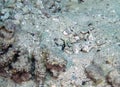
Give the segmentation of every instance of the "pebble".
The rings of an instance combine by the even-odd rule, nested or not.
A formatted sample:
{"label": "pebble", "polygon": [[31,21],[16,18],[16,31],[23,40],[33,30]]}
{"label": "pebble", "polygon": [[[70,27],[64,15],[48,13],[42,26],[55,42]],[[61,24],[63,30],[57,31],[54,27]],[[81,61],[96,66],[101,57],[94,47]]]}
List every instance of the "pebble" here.
{"label": "pebble", "polygon": [[73,45],[73,52],[76,54],[78,54],[80,50],[79,43],[77,43]]}
{"label": "pebble", "polygon": [[80,39],[79,36],[75,35],[77,36],[74,36],[74,37],[76,41]]}
{"label": "pebble", "polygon": [[68,32],[64,31],[63,30],[63,34],[66,36],[69,35]]}
{"label": "pebble", "polygon": [[64,30],[63,33],[66,37],[67,36],[71,34],[72,34],[73,31],[69,28],[68,28]]}
{"label": "pebble", "polygon": [[95,40],[94,39],[93,35],[90,33],[89,37],[88,35],[88,40],[91,41]]}
{"label": "pebble", "polygon": [[90,50],[94,47],[90,45],[83,45],[83,48],[82,46],[81,51],[86,53],[90,52]]}

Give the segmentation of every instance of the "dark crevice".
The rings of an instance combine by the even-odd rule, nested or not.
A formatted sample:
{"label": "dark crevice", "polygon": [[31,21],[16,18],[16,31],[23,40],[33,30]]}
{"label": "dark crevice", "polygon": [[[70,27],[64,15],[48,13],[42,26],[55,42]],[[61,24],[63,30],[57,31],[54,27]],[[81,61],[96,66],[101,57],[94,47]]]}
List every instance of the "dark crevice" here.
{"label": "dark crevice", "polygon": [[62,39],[61,39],[63,42],[62,49],[60,50],[64,50],[66,46],[66,44],[64,40]]}
{"label": "dark crevice", "polygon": [[35,71],[34,73],[35,69],[35,60],[34,56],[32,56],[31,61],[31,67],[30,72],[32,76],[31,79],[34,79],[35,77]]}
{"label": "dark crevice", "polygon": [[82,85],[86,85],[86,81],[82,81]]}
{"label": "dark crevice", "polygon": [[49,72],[47,73],[51,76],[53,76],[53,73],[49,70],[51,69],[47,69],[46,72]]}
{"label": "dark crevice", "polygon": [[85,1],[83,0],[78,0],[78,2],[79,4]]}
{"label": "dark crevice", "polygon": [[1,38],[5,38],[5,35],[4,37],[3,33],[0,32],[0,36]]}
{"label": "dark crevice", "polygon": [[8,64],[9,71],[10,70],[14,69],[13,68],[11,64],[12,63]]}
{"label": "dark crevice", "polygon": [[19,56],[20,51],[16,51],[16,52],[13,58],[12,62],[14,62],[14,64],[17,60]]}
{"label": "dark crevice", "polygon": [[0,53],[0,55],[2,55],[8,52],[9,48],[12,48],[12,44],[8,45],[10,46],[3,46],[1,50],[2,50]]}

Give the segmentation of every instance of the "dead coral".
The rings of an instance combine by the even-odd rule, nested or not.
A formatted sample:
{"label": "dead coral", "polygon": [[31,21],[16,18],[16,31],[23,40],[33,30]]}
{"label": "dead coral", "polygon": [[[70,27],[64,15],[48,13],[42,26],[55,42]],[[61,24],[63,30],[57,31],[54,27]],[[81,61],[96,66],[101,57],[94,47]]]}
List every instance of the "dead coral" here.
{"label": "dead coral", "polygon": [[11,30],[5,28],[5,26],[0,26],[0,54],[1,54],[5,53],[6,49],[7,51],[8,49],[12,44],[14,41],[14,35],[15,31],[11,31]]}
{"label": "dead coral", "polygon": [[24,48],[25,49],[21,48],[18,48],[16,51],[16,55],[15,53],[16,57],[14,55],[15,58],[12,63],[11,65],[13,69],[15,69],[17,71],[24,71],[29,72],[30,70],[30,61],[28,51]]}
{"label": "dead coral", "polygon": [[0,69],[1,67],[0,72],[0,76],[7,77],[11,78],[14,82],[19,83],[24,82],[22,81],[27,81],[29,80],[31,76],[29,72],[30,70],[30,66],[28,52],[23,46],[23,48],[21,47],[15,46],[13,45],[14,41],[15,28],[16,26],[12,23],[9,21],[5,22],[5,24],[7,26],[1,26],[0,29]]}
{"label": "dead coral", "polygon": [[51,52],[47,52],[49,51],[43,53],[44,57],[46,57],[45,60],[46,69],[50,71],[52,73],[53,77],[58,77],[58,76],[61,72],[65,71],[66,65],[67,65],[67,61],[65,59],[58,56]]}
{"label": "dead coral", "polygon": [[9,70],[8,72],[8,67],[9,65],[12,61],[14,57],[15,53],[13,47],[12,49],[12,45],[14,41],[14,34],[15,32],[11,26],[11,29],[9,29],[4,26],[0,26],[0,69],[1,67],[0,72],[0,76],[7,77],[11,76],[10,75]]}
{"label": "dead coral", "polygon": [[14,34],[14,31],[12,31],[8,29],[7,29],[3,26],[1,26],[0,29],[0,37],[6,40],[8,40],[12,38]]}
{"label": "dead coral", "polygon": [[7,52],[8,53],[6,53],[2,55],[0,55],[0,67],[4,67],[9,66],[7,65],[11,63],[13,58],[15,54],[14,49],[10,48],[9,48]]}
{"label": "dead coral", "polygon": [[30,58],[28,52],[25,48],[26,47],[15,47],[14,52],[15,50],[15,54],[10,65],[11,67],[9,71],[9,72],[11,75],[11,77],[10,78],[15,82],[20,84],[21,83],[25,81],[27,81],[31,79],[31,75],[30,71],[31,67],[31,63]]}
{"label": "dead coral", "polygon": [[12,48],[11,48],[14,41],[14,35],[15,31],[11,28],[12,29],[5,28],[5,26],[1,26],[0,29],[0,67],[4,67],[8,65],[12,60],[12,58],[13,58],[15,53],[14,52]]}
{"label": "dead coral", "polygon": [[[27,50],[18,48],[17,47],[15,48],[9,48],[8,52],[2,55],[1,56],[0,61],[0,65],[1,69],[0,72],[0,76],[7,77],[11,78],[14,82],[19,83],[20,83],[24,81],[28,81],[31,77],[30,72],[29,74],[30,68],[30,64],[28,58],[28,54]],[[6,68],[8,69],[5,69]]]}
{"label": "dead coral", "polygon": [[0,76],[4,77],[8,77],[9,75],[9,73],[4,69],[6,68],[0,68]]}
{"label": "dead coral", "polygon": [[[40,51],[37,51],[37,54],[36,51],[34,53],[32,57],[33,59],[34,57],[34,64],[32,64],[33,61],[32,60],[29,56],[29,54],[28,50],[25,49],[25,47],[16,47],[16,46],[13,48],[9,48],[8,52],[0,56],[3,56],[1,57],[0,66],[1,70],[0,71],[0,76],[6,77],[6,76],[10,78],[15,82],[20,84],[21,83],[25,81],[27,81],[31,79],[32,78],[34,78],[36,82],[40,85],[43,85],[44,84],[44,80],[46,75],[46,69],[44,63],[41,58],[43,58],[40,55]],[[8,68],[6,71],[5,68]],[[34,69],[31,68],[34,67]],[[34,76],[31,75],[35,74],[34,75]],[[32,65],[34,66],[31,66]]]}
{"label": "dead coral", "polygon": [[33,56],[35,60],[35,69],[34,73],[35,75],[35,79],[39,85],[44,85],[44,81],[46,76],[46,69],[44,64],[44,60],[41,55],[41,53],[39,49],[36,49],[36,52],[35,50]]}
{"label": "dead coral", "polygon": [[18,72],[15,72],[17,73],[13,74],[11,78],[14,82],[19,83],[30,80],[31,74],[30,76],[29,72],[23,72],[25,71],[21,72],[22,71]]}

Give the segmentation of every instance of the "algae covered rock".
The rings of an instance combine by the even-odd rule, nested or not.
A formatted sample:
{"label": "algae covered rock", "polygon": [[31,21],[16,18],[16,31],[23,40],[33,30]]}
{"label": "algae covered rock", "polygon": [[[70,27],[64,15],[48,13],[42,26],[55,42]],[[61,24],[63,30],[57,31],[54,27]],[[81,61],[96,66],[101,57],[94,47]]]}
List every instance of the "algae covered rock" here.
{"label": "algae covered rock", "polygon": [[1,26],[0,29],[0,50],[2,54],[2,51],[6,50],[14,41],[14,32],[12,32],[8,29],[7,29],[3,26]]}
{"label": "algae covered rock", "polygon": [[52,51],[48,51],[50,50],[46,51],[42,51],[44,52],[42,53],[44,58],[45,58],[45,63],[46,69],[50,71],[51,72],[53,77],[58,77],[58,75],[62,72],[64,72],[66,68],[67,62],[64,58],[64,57],[59,56],[61,55],[57,55],[56,51],[55,53]]}
{"label": "algae covered rock", "polygon": [[15,28],[11,27],[9,27],[9,28],[4,26],[0,26],[0,61],[1,59],[0,63],[1,67],[3,67],[9,64],[10,62],[11,61],[12,61],[14,54],[15,54],[12,48],[11,48],[14,42],[15,37],[14,36],[15,32]]}
{"label": "algae covered rock", "polygon": [[30,70],[30,66],[31,68],[30,63],[31,65],[29,55],[27,50],[22,48],[18,48],[20,47],[16,48],[15,52],[16,51],[15,57],[14,55],[14,59],[11,65],[13,69],[15,69],[17,71],[24,71],[29,72]]}
{"label": "algae covered rock", "polygon": [[[0,0],[0,61],[0,76],[7,79],[3,81],[0,80],[0,86],[7,87],[91,87],[119,87],[120,77],[120,57],[119,52],[120,52],[119,26],[120,22],[119,17],[120,12],[119,11],[119,0],[114,1],[112,0]],[[21,25],[16,32],[17,24]],[[83,71],[85,67],[85,72]],[[12,81],[12,83],[7,81]]]}
{"label": "algae covered rock", "polygon": [[29,72],[23,72],[25,71],[21,72],[17,72],[13,74],[11,78],[14,82],[19,83],[19,84],[23,82],[28,81],[30,80],[31,76]]}
{"label": "algae covered rock", "polygon": [[0,67],[5,67],[9,65],[12,61],[14,57],[15,54],[14,49],[10,48],[9,48],[7,52],[1,55],[0,56]]}
{"label": "algae covered rock", "polygon": [[36,49],[33,54],[33,59],[34,57],[33,62],[33,66],[34,64],[33,68],[33,72],[34,74],[32,75],[35,75],[35,81],[40,85],[38,86],[43,86],[44,84],[45,79],[46,75],[46,68],[44,63],[44,59],[42,58],[41,51],[40,49]]}

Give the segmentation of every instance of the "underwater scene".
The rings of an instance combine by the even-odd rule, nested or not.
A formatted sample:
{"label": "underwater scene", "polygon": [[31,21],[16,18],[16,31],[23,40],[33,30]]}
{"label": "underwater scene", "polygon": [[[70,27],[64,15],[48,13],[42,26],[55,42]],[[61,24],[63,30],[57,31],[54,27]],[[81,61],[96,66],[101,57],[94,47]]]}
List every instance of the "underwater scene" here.
{"label": "underwater scene", "polygon": [[120,0],[0,0],[0,87],[120,87]]}

